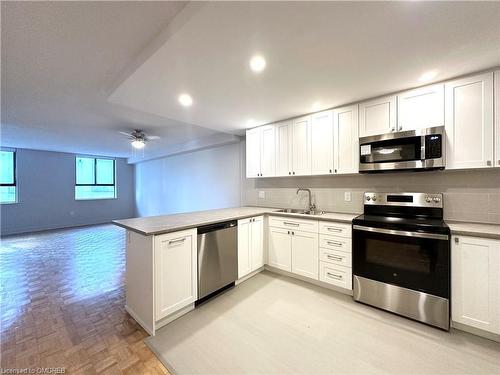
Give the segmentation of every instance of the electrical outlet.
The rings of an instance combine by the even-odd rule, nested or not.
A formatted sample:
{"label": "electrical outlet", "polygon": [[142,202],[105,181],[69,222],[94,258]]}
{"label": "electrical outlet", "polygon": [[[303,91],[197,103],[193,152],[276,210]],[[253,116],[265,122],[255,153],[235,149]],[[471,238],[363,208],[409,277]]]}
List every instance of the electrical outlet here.
{"label": "electrical outlet", "polygon": [[345,192],[344,195],[344,199],[346,202],[350,202],[351,200],[351,192]]}
{"label": "electrical outlet", "polygon": [[265,199],[265,191],[259,191],[258,195],[259,199]]}

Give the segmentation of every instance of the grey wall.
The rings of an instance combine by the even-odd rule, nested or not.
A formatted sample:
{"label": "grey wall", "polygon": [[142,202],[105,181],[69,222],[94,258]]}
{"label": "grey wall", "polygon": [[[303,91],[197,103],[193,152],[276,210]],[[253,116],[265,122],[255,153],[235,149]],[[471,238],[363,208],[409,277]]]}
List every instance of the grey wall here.
{"label": "grey wall", "polygon": [[1,231],[2,235],[50,229],[107,222],[116,219],[132,217],[134,213],[134,179],[133,166],[127,164],[125,159],[116,159],[118,199],[78,201],[74,199],[75,165],[75,154],[17,149],[17,169],[18,203],[1,205],[0,211]]}
{"label": "grey wall", "polygon": [[[259,206],[305,208],[308,203],[306,192],[296,196],[296,188],[301,187],[311,188],[315,202],[320,210],[350,213],[361,213],[363,209],[362,195],[365,191],[426,192],[444,193],[444,211],[445,219],[451,220],[480,222],[500,224],[500,168],[493,168],[479,170],[393,173],[387,174],[310,177],[291,177],[260,179],[242,179],[242,204]],[[345,192],[351,192],[351,202],[345,201],[344,196]],[[265,198],[258,198],[259,191],[264,192]],[[242,162],[242,175],[245,176],[245,164]]]}
{"label": "grey wall", "polygon": [[158,159],[136,164],[135,177],[137,216],[147,216],[185,212],[240,206],[241,188],[241,159],[239,142],[227,145]]}

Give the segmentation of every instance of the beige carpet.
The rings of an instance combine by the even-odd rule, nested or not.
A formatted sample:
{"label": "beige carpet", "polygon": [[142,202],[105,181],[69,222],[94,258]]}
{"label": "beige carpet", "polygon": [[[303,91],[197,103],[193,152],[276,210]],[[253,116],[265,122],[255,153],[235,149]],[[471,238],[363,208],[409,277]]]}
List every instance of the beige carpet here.
{"label": "beige carpet", "polygon": [[343,295],[293,279],[267,272],[263,272],[161,329],[156,336],[147,339],[147,343],[171,372],[177,374],[418,374],[500,374],[500,344],[455,330],[449,333],[379,310],[352,301],[351,297]]}

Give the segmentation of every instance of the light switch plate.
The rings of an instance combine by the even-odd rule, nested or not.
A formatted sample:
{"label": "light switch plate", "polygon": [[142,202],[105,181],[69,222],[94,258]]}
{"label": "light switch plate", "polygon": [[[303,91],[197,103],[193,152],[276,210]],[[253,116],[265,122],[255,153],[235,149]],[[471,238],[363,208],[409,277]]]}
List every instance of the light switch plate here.
{"label": "light switch plate", "polygon": [[346,202],[350,202],[351,200],[351,192],[345,192],[344,195],[344,199]]}
{"label": "light switch plate", "polygon": [[259,197],[259,199],[265,199],[265,191],[259,191],[258,195]]}

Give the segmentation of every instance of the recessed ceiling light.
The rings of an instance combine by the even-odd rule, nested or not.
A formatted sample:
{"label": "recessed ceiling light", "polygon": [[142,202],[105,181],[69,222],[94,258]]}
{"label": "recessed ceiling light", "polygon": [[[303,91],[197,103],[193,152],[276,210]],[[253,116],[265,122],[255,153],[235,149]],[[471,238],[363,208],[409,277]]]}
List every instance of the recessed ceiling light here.
{"label": "recessed ceiling light", "polygon": [[420,82],[427,82],[431,81],[437,76],[438,72],[437,70],[430,70],[432,71],[428,71],[422,74],[419,79]]}
{"label": "recessed ceiling light", "polygon": [[321,103],[319,102],[314,102],[312,106],[312,110],[315,111],[319,111],[321,108]]}
{"label": "recessed ceiling light", "polygon": [[132,146],[137,149],[141,149],[145,147],[145,142],[144,140],[140,140],[136,139],[137,140],[133,140],[131,143]]}
{"label": "recessed ceiling light", "polygon": [[250,60],[250,64],[249,62],[250,67],[254,72],[259,73],[265,69],[266,65],[266,61],[263,56],[259,55],[254,55]]}
{"label": "recessed ceiling light", "polygon": [[192,105],[193,101],[192,97],[188,94],[181,94],[178,99],[179,103],[184,106],[187,107]]}

